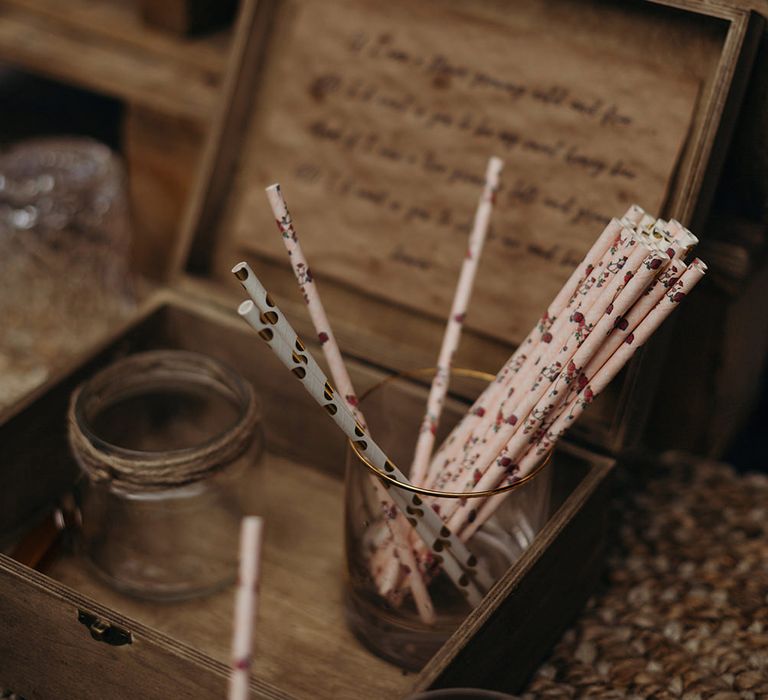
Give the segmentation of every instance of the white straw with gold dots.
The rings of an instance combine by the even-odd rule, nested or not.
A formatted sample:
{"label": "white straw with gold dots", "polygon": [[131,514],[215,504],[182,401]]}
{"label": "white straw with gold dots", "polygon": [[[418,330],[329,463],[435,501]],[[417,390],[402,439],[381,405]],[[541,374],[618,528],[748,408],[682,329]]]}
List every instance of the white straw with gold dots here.
{"label": "white straw with gold dots", "polygon": [[[375,467],[403,485],[410,486],[409,482],[356,420],[344,402],[339,400],[324,374],[246,263],[240,263],[233,270],[254,301],[242,302],[237,312],[248,322],[289,370],[297,377],[316,402],[324,408],[338,426]],[[443,568],[450,579],[466,596],[471,605],[477,605],[482,598],[481,590],[488,590],[494,582],[485,568],[460,540],[446,528],[440,517],[415,494],[406,494],[405,489],[391,488],[390,492],[397,506],[407,517],[421,538],[442,562]]]}

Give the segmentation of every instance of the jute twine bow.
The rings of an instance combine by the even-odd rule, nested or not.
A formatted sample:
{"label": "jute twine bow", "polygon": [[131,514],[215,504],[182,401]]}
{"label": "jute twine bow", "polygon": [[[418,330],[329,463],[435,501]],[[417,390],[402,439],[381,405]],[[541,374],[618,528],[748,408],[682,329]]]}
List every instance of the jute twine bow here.
{"label": "jute twine bow", "polygon": [[[68,413],[68,426],[70,446],[82,469],[95,482],[108,482],[121,490],[132,492],[147,492],[179,487],[201,480],[217,472],[242,455],[251,444],[259,414],[253,387],[239,375],[215,359],[193,352],[161,350],[132,355],[105,368],[79,387],[71,397]],[[137,395],[164,382],[168,385],[184,383],[206,387],[225,397],[242,410],[240,417],[232,427],[199,446],[159,452],[132,450],[113,445],[101,439],[92,432],[93,419],[117,401]]]}

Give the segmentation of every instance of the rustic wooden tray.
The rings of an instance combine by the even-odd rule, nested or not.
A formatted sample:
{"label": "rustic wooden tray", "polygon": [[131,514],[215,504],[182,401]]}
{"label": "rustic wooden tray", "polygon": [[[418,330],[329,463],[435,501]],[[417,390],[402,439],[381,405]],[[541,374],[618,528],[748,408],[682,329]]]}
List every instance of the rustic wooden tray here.
{"label": "rustic wooden tray", "polygon": [[[77,383],[96,369],[124,354],[152,348],[179,348],[203,352],[229,363],[257,386],[266,408],[265,422],[268,450],[263,467],[267,503],[288,503],[285,509],[266,508],[267,533],[263,574],[263,601],[256,652],[254,697],[401,697],[413,689],[455,684],[518,688],[587,596],[599,571],[605,532],[605,482],[613,461],[565,444],[554,459],[553,515],[533,546],[510,570],[420,674],[407,674],[367,652],[346,629],[343,606],[343,540],[342,533],[344,442],[330,429],[327,417],[313,407],[297,381],[284,384],[282,368],[235,315],[166,298],[153,303],[133,325],[0,428],[0,441],[7,455],[28,455],[30,459],[12,470],[20,478],[2,491],[2,512],[34,503],[45,510],[74,480],[77,469],[67,450],[64,415],[68,395]],[[174,604],[142,603],[106,588],[77,557],[63,550],[46,565],[44,576],[3,555],[0,559],[0,612],[5,622],[0,641],[0,680],[28,698],[68,697],[89,698],[120,697],[127,688],[137,697],[223,697],[228,664],[233,593],[231,589],[207,599]],[[92,638],[77,616],[82,611],[131,633],[132,643],[117,648]],[[358,363],[350,363],[354,380],[363,388],[379,380],[383,374]],[[299,427],[306,439],[295,440]]]}
{"label": "rustic wooden tray", "polygon": [[[517,690],[588,595],[599,573],[606,527],[606,481],[614,455],[641,426],[650,390],[628,399],[640,382],[648,390],[654,376],[638,364],[617,383],[616,392],[594,407],[578,435],[595,449],[563,445],[554,459],[553,515],[537,539],[418,676],[408,675],[372,656],[352,639],[343,621],[341,520],[343,443],[296,383],[292,383],[233,313],[236,287],[226,268],[247,255],[304,337],[313,333],[276,240],[271,217],[240,205],[267,183],[258,179],[260,120],[271,117],[262,79],[296,11],[315,2],[245,2],[242,7],[222,103],[175,258],[172,288],[158,293],[132,324],[0,418],[0,539],[9,538],[34,524],[72,484],[77,471],[66,446],[64,416],[69,392],[96,369],[122,354],[160,346],[204,351],[229,363],[253,382],[267,407],[266,488],[291,496],[292,514],[313,519],[306,541],[291,536],[290,513],[269,512],[264,575],[266,601],[258,645],[253,697],[390,697],[429,687],[472,685]],[[179,697],[223,697],[227,670],[231,591],[196,604],[150,605],[121,597],[92,579],[76,559],[62,550],[42,574],[0,554],[0,613],[6,622],[0,640],[0,683],[30,698]],[[444,10],[499,28],[520,17],[532,30],[586,46],[601,41],[624,62],[639,61],[690,73],[700,83],[698,104],[660,212],[694,224],[706,214],[756,45],[759,23],[751,13],[722,2],[521,1],[511,4],[454,0],[446,4],[419,3],[418,21],[443,20]],[[359,390],[380,379],[383,368],[402,370],[433,364],[444,322],[438,303],[434,312],[393,300],[369,280],[328,268],[321,287],[336,331]],[[495,371],[520,337],[469,327],[456,364]],[[82,621],[94,616],[131,634],[132,643],[117,647],[92,639]],[[537,268],[550,285],[563,271],[542,264]],[[499,315],[509,306],[508,279],[497,300]],[[522,313],[534,318],[542,309],[524,298]],[[340,169],[356,166],[342,154],[329,155]],[[304,220],[301,201],[289,194],[297,222]],[[309,240],[304,248],[313,261],[324,252]],[[324,234],[350,236],[351,227],[341,225]],[[445,50],[461,37],[452,23]],[[302,500],[302,488],[311,488],[317,497]],[[393,284],[414,285],[404,275]],[[402,16],[406,6],[399,4],[392,10]],[[278,162],[274,179],[284,179]]]}

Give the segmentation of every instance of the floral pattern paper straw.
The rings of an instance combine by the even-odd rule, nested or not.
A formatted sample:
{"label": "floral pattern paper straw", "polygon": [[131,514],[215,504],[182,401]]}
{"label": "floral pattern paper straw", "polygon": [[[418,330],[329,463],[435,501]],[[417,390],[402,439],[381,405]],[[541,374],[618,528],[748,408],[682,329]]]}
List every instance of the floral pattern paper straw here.
{"label": "floral pattern paper straw", "polygon": [[230,675],[228,696],[229,700],[247,700],[249,693],[250,670],[252,664],[253,630],[258,609],[259,595],[260,566],[263,524],[261,518],[254,516],[244,517],[241,523],[240,541],[239,574],[235,602],[234,627],[232,646],[232,666]]}
{"label": "floral pattern paper straw", "polygon": [[[483,490],[494,487],[508,474],[517,469],[514,461],[505,456],[499,457],[501,452],[552,385],[558,378],[574,354],[601,320],[607,307],[614,302],[621,291],[648,254],[648,245],[635,245],[628,257],[621,256],[622,263],[611,271],[605,270],[603,291],[599,295],[600,302],[592,302],[584,313],[574,312],[568,319],[568,325],[564,324],[553,341],[552,346],[543,355],[544,359],[532,384],[529,376],[522,379],[523,385],[530,387],[508,409],[503,407],[498,412],[503,416],[488,432],[487,438],[472,453],[462,473],[464,490]],[[459,504],[450,504],[447,513],[441,513],[448,523],[461,522],[471,510]],[[642,286],[637,293],[642,293]]]}
{"label": "floral pattern paper straw", "polygon": [[582,371],[612,330],[616,320],[628,311],[669,260],[665,253],[654,252],[647,256],[640,267],[614,300],[609,297],[604,313],[568,360],[563,357],[562,368],[545,393],[528,412],[520,411],[520,424],[505,447],[499,454],[492,465],[478,482],[477,490],[495,488],[508,474],[517,473],[519,468],[515,457],[523,446],[527,444],[543,422],[567,399],[570,393],[587,380]]}
{"label": "floral pattern paper straw", "polygon": [[[569,393],[585,379],[582,370],[611,331],[616,318],[627,312],[670,258],[665,253],[652,252],[645,259],[637,272],[629,281],[615,299],[606,294],[608,303],[604,313],[591,331],[567,360],[563,357],[562,369],[551,383],[546,385],[546,392],[536,392],[541,398],[533,405],[521,410],[518,415],[520,420],[506,445],[484,471],[474,487],[478,490],[488,490],[498,487],[508,476],[519,475],[520,468],[517,462],[542,424],[567,400]],[[459,507],[448,521],[450,527],[461,529],[475,514],[474,503],[472,507]]]}
{"label": "floral pattern paper straw", "polygon": [[461,270],[439,354],[436,373],[431,385],[427,401],[427,409],[420,429],[410,473],[411,482],[422,486],[425,481],[439,421],[450,380],[450,373],[454,356],[458,348],[461,333],[490,220],[492,210],[499,184],[499,177],[503,164],[500,158],[492,157],[488,162],[484,186],[476,212],[473,227],[470,235],[466,254]]}
{"label": "floral pattern paper straw", "polygon": [[[639,240],[631,231],[623,230],[621,238],[615,242],[605,255],[600,267],[577,290],[574,297],[583,301],[574,303],[570,314],[561,314],[552,327],[552,341],[547,344],[540,344],[540,357],[516,378],[517,383],[526,389],[513,395],[509,394],[487,422],[485,435],[477,437],[477,445],[467,452],[461,469],[454,474],[452,484],[471,474],[469,489],[482,478],[485,469],[504,447],[517,429],[518,421],[531,411],[550,383],[556,379],[560,371],[578,346],[592,330],[609,302],[613,300],[619,291],[641,263],[648,251],[647,245],[638,245]],[[604,299],[602,307],[596,304],[598,299]],[[458,505],[451,505],[451,513]]]}
{"label": "floral pattern paper straw", "polygon": [[[293,222],[279,184],[273,184],[265,190],[282,239],[288,253],[295,276],[308,310],[335,384],[355,418],[363,427],[367,428],[365,420],[358,407],[358,400],[323,305],[309,265],[301,247]],[[384,596],[397,584],[397,572],[402,564],[411,574],[410,586],[419,615],[426,624],[433,624],[435,620],[434,608],[409,541],[409,529],[403,515],[397,511],[386,490],[378,479],[372,476],[371,481],[375,492],[395,550],[386,549],[396,573],[383,579],[379,578],[376,583]]]}
{"label": "floral pattern paper straw", "polygon": [[[284,245],[288,253],[293,271],[317,333],[317,336],[332,375],[348,406],[355,410],[359,403],[321,300],[309,265],[301,247],[294,225],[279,184],[276,183],[266,188],[266,193]],[[357,418],[362,423],[361,417],[358,412]]]}
{"label": "floral pattern paper straw", "polygon": [[[244,285],[249,282],[248,290],[257,305],[250,301],[241,303],[238,312],[270,347],[283,364],[297,377],[316,402],[324,408],[337,425],[374,465],[400,483],[409,485],[408,481],[357,421],[344,402],[339,402],[332,387],[318,365],[252,272],[248,281],[245,263],[240,263],[232,269]],[[479,589],[489,589],[494,581],[484,566],[448,528],[431,508],[426,507],[418,496],[394,488],[389,490],[393,499],[425,543],[440,561],[447,575],[473,606],[478,604],[482,597]]]}
{"label": "floral pattern paper straw", "polygon": [[[506,471],[500,475],[490,468],[498,454],[515,433],[521,415],[526,416],[545,392],[549,382],[556,380],[564,363],[576,351],[572,343],[581,344],[599,321],[607,304],[615,300],[618,294],[632,278],[632,272],[638,268],[652,248],[641,242],[639,236],[614,222],[612,233],[619,235],[606,236],[608,247],[598,265],[592,265],[580,279],[569,299],[570,315],[563,310],[552,326],[553,334],[547,341],[538,343],[539,356],[516,381],[522,386],[531,386],[530,391],[521,397],[515,395],[514,412],[504,413],[506,401],[502,400],[493,410],[495,416],[487,417],[478,425],[488,427],[483,438],[475,438],[465,446],[464,456],[461,466],[452,473],[443,474],[444,479],[437,482],[436,487],[467,491],[492,489],[507,475]],[[467,518],[476,516],[475,503],[469,508],[466,502],[453,501],[447,504],[440,504],[440,514],[450,527],[455,523],[464,526]],[[512,462],[503,458],[502,465],[511,469],[517,468]],[[512,392],[506,392],[506,399],[512,398]],[[548,365],[539,369],[543,359]],[[636,217],[642,210],[638,207],[635,212]],[[659,261],[667,261],[663,256],[658,256]],[[654,275],[658,265],[652,268]],[[525,407],[520,409],[520,400]],[[496,482],[489,486],[488,481]]]}
{"label": "floral pattern paper straw", "polygon": [[570,399],[568,409],[556,421],[550,430],[559,437],[567,428],[605,388],[637,350],[645,344],[662,323],[678,306],[705,275],[707,267],[698,257],[687,268],[676,283],[665,291],[663,296],[633,331],[626,336],[623,342],[611,357],[596,373],[592,378],[584,380],[582,389]]}
{"label": "floral pattern paper straw", "polygon": [[[611,246],[615,244],[623,226],[619,220],[613,219],[607,226],[571,275],[538,323],[505,364],[497,376],[476,401],[445,442],[433,460],[430,469],[428,481],[434,487],[442,470],[444,484],[453,476],[448,470],[458,456],[458,452],[491,407],[495,406],[505,391],[509,390],[509,382],[523,367],[530,358],[530,349],[540,342],[548,343],[552,341],[551,326],[570,304],[577,290],[585,283]],[[632,205],[622,218],[634,226],[646,214],[638,205]]]}
{"label": "floral pattern paper straw", "polygon": [[628,313],[617,315],[610,335],[601,346],[584,371],[590,377],[605,364],[624,340],[626,333],[635,328],[663,296],[666,290],[676,283],[686,268],[680,257],[686,250],[674,240],[669,246],[673,254],[671,262],[657,278],[651,283],[642,296],[632,307]]}
{"label": "floral pattern paper straw", "polygon": [[[703,277],[707,268],[701,260],[696,259],[670,288],[666,288],[662,297],[634,330],[629,333],[616,351],[591,379],[585,381],[582,389],[570,398],[568,404],[554,420],[549,428],[533,440],[530,447],[520,461],[518,479],[529,473],[552,448],[557,441],[589,405],[606,387],[631,358],[638,348],[644,345],[661,324]],[[461,532],[461,539],[468,540],[485,521],[494,513],[506,494],[499,494],[488,499],[471,522]]]}

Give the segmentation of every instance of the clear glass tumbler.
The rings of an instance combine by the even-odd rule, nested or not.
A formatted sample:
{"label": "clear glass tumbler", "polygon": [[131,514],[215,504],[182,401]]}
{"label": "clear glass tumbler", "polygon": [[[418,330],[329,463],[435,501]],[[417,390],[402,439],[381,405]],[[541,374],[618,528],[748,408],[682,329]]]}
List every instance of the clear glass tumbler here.
{"label": "clear glass tumbler", "polygon": [[195,353],[163,350],[132,355],[97,373],[72,395],[69,414],[69,434],[72,451],[84,474],[77,491],[82,521],[79,539],[83,555],[98,575],[120,591],[142,598],[157,600],[187,598],[212,593],[236,578],[238,537],[241,517],[259,510],[259,491],[255,466],[263,450],[260,407],[251,385],[230,368],[209,357]]}
{"label": "clear glass tumbler", "polygon": [[[436,613],[433,625],[422,622],[411,596],[383,594],[375,576],[387,565],[388,514],[383,511],[374,481],[381,478],[351,442],[347,451],[346,478],[345,537],[347,569],[346,613],[349,626],[359,640],[376,654],[408,669],[416,670],[422,667],[458,627],[470,611],[470,606],[443,572],[431,578],[428,589]],[[528,547],[549,516],[551,472],[547,458],[526,477],[496,490],[507,493],[498,509],[467,541],[467,546],[489,569],[493,579],[497,581]],[[403,473],[407,474],[412,459],[429,389],[425,383],[431,380],[435,370],[427,369],[389,377],[361,397],[360,407],[372,436]],[[494,377],[485,373],[456,368],[452,370],[451,386],[462,398],[451,398],[445,403],[435,444],[439,445],[468,409],[472,402]],[[481,496],[468,492],[449,493],[416,488],[420,498],[443,513],[458,500],[467,508],[480,503]],[[389,489],[401,488],[389,482]]]}

